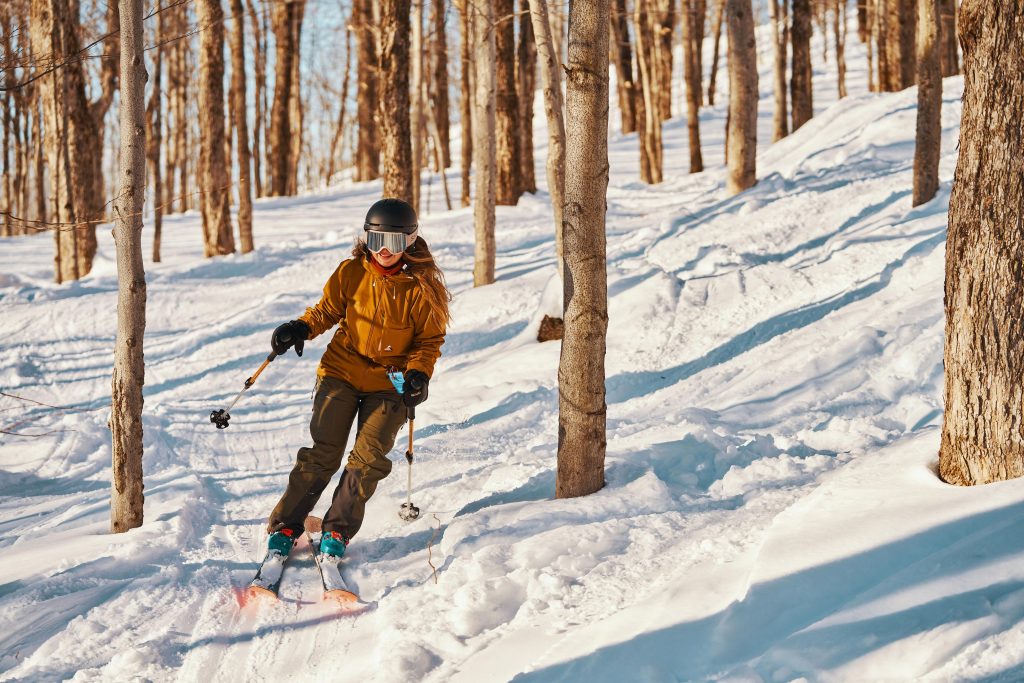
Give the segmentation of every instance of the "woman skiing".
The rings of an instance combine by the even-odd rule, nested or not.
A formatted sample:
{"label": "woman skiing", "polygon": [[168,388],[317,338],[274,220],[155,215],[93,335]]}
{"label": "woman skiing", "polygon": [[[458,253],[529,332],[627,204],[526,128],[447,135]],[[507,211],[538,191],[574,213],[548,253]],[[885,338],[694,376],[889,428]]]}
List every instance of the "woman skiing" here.
{"label": "woman skiing", "polygon": [[[406,418],[406,407],[414,407],[426,399],[429,380],[440,351],[450,317],[448,307],[451,295],[424,239],[418,235],[417,216],[412,206],[399,199],[382,199],[371,206],[364,221],[365,238],[357,242],[350,259],[343,261],[325,284],[321,300],[297,319],[280,325],[272,335],[272,351],[281,355],[293,346],[300,357],[305,343],[338,325],[320,363],[310,429],[313,446],[300,448],[285,491],[268,519],[269,549],[287,555],[304,526],[303,522],[340,466],[353,421],[357,423],[355,442],[322,524],[321,553],[340,557],[361,526],[366,503],[393,466],[387,457]],[[404,392],[399,395],[388,376],[389,370],[404,372]]]}

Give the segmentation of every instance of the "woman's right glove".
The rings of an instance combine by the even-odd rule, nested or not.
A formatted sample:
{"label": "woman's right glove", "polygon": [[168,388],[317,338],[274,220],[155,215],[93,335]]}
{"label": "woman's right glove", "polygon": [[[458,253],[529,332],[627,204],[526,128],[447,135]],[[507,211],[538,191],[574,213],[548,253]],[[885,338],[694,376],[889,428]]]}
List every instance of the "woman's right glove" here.
{"label": "woman's right glove", "polygon": [[429,378],[426,374],[419,370],[410,370],[405,375],[405,382],[402,397],[403,403],[409,408],[413,408],[427,399],[428,389]]}
{"label": "woman's right glove", "polygon": [[283,324],[276,328],[273,333],[271,343],[273,352],[277,355],[281,355],[294,345],[297,356],[302,356],[304,343],[309,337],[310,329],[307,324],[300,320],[294,320]]}

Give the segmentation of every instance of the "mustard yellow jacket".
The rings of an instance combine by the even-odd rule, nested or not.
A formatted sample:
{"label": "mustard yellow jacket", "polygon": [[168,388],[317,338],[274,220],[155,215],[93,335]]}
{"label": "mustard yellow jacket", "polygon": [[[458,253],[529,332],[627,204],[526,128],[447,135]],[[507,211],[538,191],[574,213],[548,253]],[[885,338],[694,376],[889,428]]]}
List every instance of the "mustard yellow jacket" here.
{"label": "mustard yellow jacket", "polygon": [[320,363],[318,375],[341,379],[360,391],[369,392],[394,390],[386,374],[389,366],[403,371],[420,370],[430,377],[445,337],[445,324],[429,314],[429,309],[419,285],[413,277],[403,272],[390,276],[381,275],[363,258],[352,258],[342,262],[324,286],[322,299],[298,318],[310,327],[310,340],[338,325]]}

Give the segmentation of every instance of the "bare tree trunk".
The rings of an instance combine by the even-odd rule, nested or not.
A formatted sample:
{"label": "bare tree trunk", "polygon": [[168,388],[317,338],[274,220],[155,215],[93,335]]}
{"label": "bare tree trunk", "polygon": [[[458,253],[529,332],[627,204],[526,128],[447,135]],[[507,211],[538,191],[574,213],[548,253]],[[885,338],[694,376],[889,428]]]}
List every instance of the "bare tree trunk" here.
{"label": "bare tree trunk", "polygon": [[563,209],[565,201],[565,151],[566,137],[563,113],[560,71],[550,30],[547,4],[545,0],[530,0],[530,13],[536,40],[541,73],[548,133],[548,155],[546,163],[547,179],[554,217],[556,244],[556,251],[559,273],[563,274]]}
{"label": "bare tree trunk", "polygon": [[569,22],[569,59],[566,102],[567,122],[565,225],[564,331],[559,368],[559,433],[556,496],[562,498],[588,495],[603,487],[606,440],[605,362],[608,315],[605,222],[608,175],[608,26],[609,0],[573,0]]}
{"label": "bare tree trunk", "polygon": [[628,23],[628,12],[626,6],[626,0],[614,0],[611,19],[612,41],[612,54],[616,68],[617,81],[622,133],[627,134],[637,131],[636,119],[637,115],[636,106],[637,92],[632,60],[632,49]]}
{"label": "bare tree trunk", "polygon": [[379,113],[381,128],[383,172],[384,184],[383,192],[385,197],[395,197],[411,203],[413,199],[413,184],[410,121],[409,48],[407,38],[410,34],[410,0],[382,0],[381,4],[379,32],[380,76],[380,92]]}
{"label": "bare tree trunk", "polygon": [[837,73],[838,95],[840,99],[847,96],[846,82],[845,41],[845,26],[844,17],[846,0],[834,0],[833,6],[834,12],[833,30],[835,43],[837,68]]}
{"label": "bare tree trunk", "polygon": [[445,197],[447,211],[451,211],[453,207],[449,190],[443,156],[443,145],[438,125],[434,113],[432,106],[425,107],[428,132],[433,143],[434,158],[435,165],[441,177],[442,185]]}
{"label": "bare tree trunk", "polygon": [[887,6],[888,0],[871,0],[874,9],[872,27],[872,37],[876,47],[875,51],[877,64],[876,76],[876,87],[878,92],[892,91],[889,81],[891,74],[889,67],[889,52],[887,44],[887,19],[888,13]]}
{"label": "bare tree trunk", "polygon": [[868,37],[866,41],[867,63],[867,82],[869,92],[876,92],[878,88],[875,76],[874,43],[871,28],[874,24],[874,12],[875,0],[866,0],[867,10],[867,25]]}
{"label": "bare tree trunk", "polygon": [[275,39],[275,67],[274,88],[268,144],[269,150],[268,163],[270,175],[270,196],[284,196],[288,194],[290,139],[292,128],[290,104],[294,85],[292,81],[293,70],[294,48],[291,43],[294,36],[293,25],[293,17],[297,4],[288,0],[271,3],[271,24]]}
{"label": "bare tree trunk", "polygon": [[[188,105],[189,99],[189,81],[192,65],[190,45],[188,40],[177,41],[180,46],[179,55],[179,71],[180,77],[176,93],[178,110],[176,121],[178,156],[179,187],[180,197],[179,210],[183,212],[193,208],[196,200],[191,196],[192,187],[190,183],[191,170],[190,155],[190,143],[195,137]],[[181,32],[187,31],[188,19],[188,5],[182,5],[180,9]]]}
{"label": "bare tree trunk", "polygon": [[916,0],[899,0],[899,37],[901,58],[900,63],[900,68],[902,85],[901,89],[914,85],[916,81]]}
{"label": "bare tree trunk", "polygon": [[786,76],[788,37],[788,26],[785,18],[780,12],[779,3],[784,10],[788,0],[770,0],[773,45],[774,49],[773,78],[774,91],[773,142],[780,140],[788,135],[788,114]]}
{"label": "bare tree trunk", "polygon": [[446,24],[446,0],[433,0],[431,4],[431,24],[433,29],[431,69],[432,71],[430,101],[432,105],[432,114],[436,122],[440,136],[443,168],[451,167],[449,98],[448,91],[449,87]]}
{"label": "bare tree trunk", "polygon": [[411,91],[410,123],[412,171],[412,205],[416,211],[420,212],[420,198],[421,170],[424,165],[424,156],[422,132],[424,125],[423,100],[423,69],[424,55],[423,32],[423,0],[411,0],[411,51],[410,55]]}
{"label": "bare tree trunk", "polygon": [[112,438],[111,532],[118,533],[141,526],[143,522],[143,389],[145,374],[143,355],[146,297],[147,292],[141,245],[142,217],[146,186],[145,86],[147,78],[143,56],[143,0],[120,0],[120,132],[121,181],[113,202],[114,230],[118,278],[117,333],[115,346],[110,423]]}
{"label": "bare tree trunk", "polygon": [[239,171],[238,195],[239,199],[238,214],[239,235],[241,252],[246,253],[253,251],[252,216],[252,189],[250,165],[249,135],[247,117],[246,69],[245,60],[244,35],[245,17],[242,0],[229,0],[232,15],[231,48],[232,72],[231,95],[234,104],[233,111],[236,142],[237,163]]}
{"label": "bare tree trunk", "polygon": [[301,58],[301,33],[306,0],[288,0],[293,6],[291,18],[291,34],[290,38],[293,54],[290,64],[291,70],[288,104],[289,114],[289,131],[287,155],[287,174],[286,183],[288,196],[295,196],[298,192],[298,169],[302,154],[304,130],[304,108],[301,94],[302,82],[300,70]]}
{"label": "bare tree trunk", "polygon": [[1024,391],[1020,380],[1024,373],[1024,307],[1024,243],[1021,239],[1021,207],[1024,202],[1024,156],[1020,152],[1024,114],[1024,5],[1020,2],[963,1],[958,27],[964,54],[964,89],[959,154],[950,204],[946,259],[945,300],[945,405],[939,461],[939,475],[948,482],[967,486],[1024,476],[1024,430],[1021,413]]}
{"label": "bare tree trunk", "polygon": [[[724,12],[726,0],[715,0],[715,13],[712,31],[714,35],[712,64],[710,73],[708,89],[708,104],[713,107],[716,88],[716,83],[719,63],[720,47],[721,29],[723,22]],[[788,0],[781,0],[785,2]]]}
{"label": "bare tree trunk", "polygon": [[514,0],[493,0],[495,5],[496,35],[496,115],[497,158],[496,202],[500,205],[516,205],[521,194],[518,102],[515,79]]}
{"label": "bare tree trunk", "polygon": [[496,94],[495,85],[496,59],[495,14],[490,0],[467,0],[471,14],[473,42],[473,57],[475,82],[473,119],[475,176],[476,180],[474,204],[475,245],[474,286],[481,286],[493,283],[495,279],[495,225],[496,143],[495,139],[496,123]]}
{"label": "bare tree trunk", "polygon": [[695,2],[691,0],[683,0],[681,20],[684,70],[684,79],[686,86],[688,141],[690,161],[690,173],[703,172],[703,163],[700,138],[699,121],[699,109],[703,98],[701,76],[696,53],[700,48],[695,38],[697,20]]}
{"label": "bare tree trunk", "polygon": [[728,170],[727,189],[730,195],[734,195],[756,184],[756,153],[758,86],[757,57],[751,0],[727,0],[729,86],[730,90],[727,162]]}
{"label": "bare tree trunk", "polygon": [[536,88],[537,54],[529,7],[529,0],[520,0],[520,21],[517,74],[520,137],[519,141],[520,163],[520,192],[537,193],[533,142],[533,112]]}
{"label": "bare tree trunk", "polygon": [[932,199],[938,190],[938,173],[940,157],[941,125],[942,81],[938,39],[938,11],[937,0],[918,0],[917,37],[918,98],[912,205],[917,206]]}
{"label": "bare tree trunk", "polygon": [[641,177],[644,182],[655,184],[662,182],[662,149],[660,99],[657,93],[658,84],[661,82],[654,38],[655,33],[650,0],[636,0],[634,16],[637,46],[637,53],[641,77],[641,87],[643,98],[643,123],[640,131],[641,153]]}
{"label": "bare tree trunk", "polygon": [[[0,207],[3,215],[0,225],[0,236],[12,236],[12,217],[15,213],[11,176],[9,165],[11,147],[10,140],[13,123],[11,114],[14,104],[10,89],[5,89],[3,95],[3,109],[2,178],[0,178],[0,188],[3,192],[3,203]],[[4,12],[0,17],[0,45],[3,49],[3,55],[13,55],[10,22],[10,17]],[[9,59],[3,59],[0,64],[5,66],[5,83],[14,83],[13,66]]]}
{"label": "bare tree trunk", "polygon": [[[857,0],[858,36],[862,43],[870,43],[870,23],[868,6],[870,0]],[[845,5],[843,5],[844,9],[845,12]]]}
{"label": "bare tree trunk", "polygon": [[266,47],[265,40],[255,8],[253,0],[246,0],[246,7],[254,38],[253,43],[255,78],[254,109],[255,107],[252,155],[255,192],[257,198],[262,197],[264,193],[261,166],[262,152],[261,139],[265,126],[265,110],[264,105],[266,94]]}
{"label": "bare tree trunk", "polygon": [[341,98],[337,122],[332,140],[325,181],[328,185],[333,177],[339,161],[339,148],[342,142],[345,129],[345,123],[347,111],[347,104],[350,87],[352,29],[350,24],[345,32],[345,42],[344,73]]}
{"label": "bare tree trunk", "polygon": [[376,27],[373,16],[371,0],[353,0],[353,27],[357,34],[358,46],[357,73],[358,77],[357,104],[358,135],[356,153],[356,181],[367,181],[377,179],[380,174],[380,147],[377,120],[379,105],[378,92],[379,74],[378,51],[376,37]]}
{"label": "bare tree trunk", "polygon": [[659,80],[658,95],[660,99],[659,106],[659,111],[663,121],[671,118],[672,104],[672,78],[673,64],[672,41],[676,16],[676,0],[658,0],[658,20],[655,26],[656,44],[655,57],[658,61]]}
{"label": "bare tree trunk", "polygon": [[163,184],[161,176],[162,164],[161,156],[162,138],[162,106],[161,101],[162,89],[163,54],[164,50],[162,43],[164,36],[163,25],[164,19],[162,11],[155,16],[156,24],[154,41],[157,46],[154,61],[154,73],[150,98],[146,111],[146,122],[148,134],[147,156],[150,173],[153,179],[153,196],[154,234],[152,248],[152,261],[158,264],[161,260],[163,200]]}
{"label": "bare tree trunk", "polygon": [[471,52],[470,46],[475,44],[472,35],[472,24],[471,17],[472,9],[469,5],[470,0],[461,0],[459,5],[461,37],[460,53],[461,71],[460,75],[461,93],[460,107],[462,191],[461,202],[463,207],[469,207],[471,200],[471,168],[473,156],[473,124],[472,120],[474,108],[472,104],[474,90],[472,80],[473,65],[470,58]]}
{"label": "bare tree trunk", "polygon": [[196,7],[200,41],[198,108],[201,139],[199,163],[200,204],[203,224],[204,254],[208,257],[235,252],[228,198],[229,185],[223,141],[225,135],[224,94],[223,86],[224,76],[224,42],[223,11],[219,0],[197,0]]}
{"label": "bare tree trunk", "polygon": [[41,121],[43,114],[43,99],[40,93],[40,85],[35,85],[33,89],[34,93],[35,106],[33,111],[32,136],[34,143],[34,156],[33,160],[34,172],[35,198],[36,203],[35,212],[35,219],[41,223],[48,222],[47,204],[46,199],[44,156],[43,152],[45,141],[43,137]]}
{"label": "bare tree trunk", "polygon": [[792,71],[791,82],[792,128],[794,132],[813,117],[812,92],[812,74],[810,44],[811,34],[811,9],[809,0],[792,0]]}
{"label": "bare tree trunk", "polygon": [[960,74],[958,50],[957,18],[956,0],[940,0],[940,28],[939,33],[942,76],[946,77]]}

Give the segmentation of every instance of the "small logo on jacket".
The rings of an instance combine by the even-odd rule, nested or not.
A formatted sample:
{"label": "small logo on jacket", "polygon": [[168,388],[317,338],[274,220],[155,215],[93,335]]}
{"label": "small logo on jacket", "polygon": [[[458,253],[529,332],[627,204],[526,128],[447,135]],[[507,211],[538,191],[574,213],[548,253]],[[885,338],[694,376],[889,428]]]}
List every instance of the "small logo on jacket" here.
{"label": "small logo on jacket", "polygon": [[389,346],[385,347],[384,351],[392,351],[392,347],[391,345],[387,345]]}

